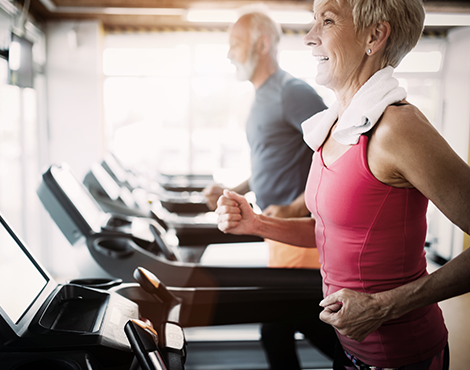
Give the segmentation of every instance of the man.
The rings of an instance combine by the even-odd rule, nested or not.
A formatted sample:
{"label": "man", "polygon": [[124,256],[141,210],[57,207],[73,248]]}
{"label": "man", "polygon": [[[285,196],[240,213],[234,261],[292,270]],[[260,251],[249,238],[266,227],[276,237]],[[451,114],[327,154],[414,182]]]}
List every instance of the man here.
{"label": "man", "polygon": [[[248,80],[253,84],[256,94],[246,125],[246,132],[251,151],[251,177],[231,190],[243,195],[252,190],[255,194],[257,204],[267,215],[281,217],[301,217],[309,214],[303,199],[303,194],[313,153],[304,142],[301,127],[302,122],[316,113],[326,108],[322,100],[311,86],[280,69],[277,60],[277,51],[281,33],[280,27],[266,14],[259,12],[251,12],[240,17],[230,30],[228,59],[236,66],[237,78],[241,80]],[[334,331],[318,319],[318,313],[312,312],[312,320],[308,322],[272,323],[263,324],[261,332],[262,342],[272,369],[294,370],[300,367],[296,352],[294,334],[298,331],[302,332],[309,341],[332,359],[336,337]],[[267,240],[270,247],[270,267],[318,268],[318,256],[315,249],[299,248]],[[220,185],[212,185],[204,190],[209,208],[214,209],[223,189]]]}

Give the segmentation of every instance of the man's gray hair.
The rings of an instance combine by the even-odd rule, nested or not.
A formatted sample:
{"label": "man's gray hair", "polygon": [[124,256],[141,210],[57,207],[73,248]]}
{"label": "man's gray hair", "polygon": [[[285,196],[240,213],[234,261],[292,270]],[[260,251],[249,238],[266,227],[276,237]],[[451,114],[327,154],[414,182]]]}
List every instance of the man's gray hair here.
{"label": "man's gray hair", "polygon": [[256,4],[244,7],[239,9],[240,17],[245,16],[249,16],[250,20],[250,24],[251,46],[263,35],[269,36],[271,46],[270,49],[270,54],[273,61],[277,62],[278,47],[282,33],[281,26],[269,16],[267,7],[262,4]]}

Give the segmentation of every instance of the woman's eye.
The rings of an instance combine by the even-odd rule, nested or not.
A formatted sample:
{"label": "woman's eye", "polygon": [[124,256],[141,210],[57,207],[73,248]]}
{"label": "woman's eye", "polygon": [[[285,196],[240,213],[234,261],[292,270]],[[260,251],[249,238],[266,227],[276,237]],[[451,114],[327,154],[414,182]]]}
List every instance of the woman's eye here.
{"label": "woman's eye", "polygon": [[333,21],[330,19],[325,19],[324,22],[325,25],[333,24]]}

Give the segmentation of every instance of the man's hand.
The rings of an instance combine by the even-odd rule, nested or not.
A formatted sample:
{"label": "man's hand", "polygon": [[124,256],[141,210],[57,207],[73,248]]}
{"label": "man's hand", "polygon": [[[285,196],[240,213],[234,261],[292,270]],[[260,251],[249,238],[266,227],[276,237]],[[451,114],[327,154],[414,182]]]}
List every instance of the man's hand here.
{"label": "man's hand", "polygon": [[309,215],[309,211],[305,204],[305,200],[304,193],[302,193],[293,201],[287,205],[271,205],[266,208],[263,213],[264,215],[272,217],[285,218],[290,218],[305,217]]}
{"label": "man's hand", "polygon": [[217,207],[217,202],[219,198],[223,193],[223,188],[219,185],[214,184],[216,185],[210,185],[206,187],[203,191],[203,193],[206,199],[206,203],[208,207],[211,211],[214,211]]}
{"label": "man's hand", "polygon": [[381,326],[385,321],[389,320],[388,314],[390,310],[384,299],[383,295],[379,294],[370,294],[354,291],[347,289],[342,289],[325,298],[319,305],[325,308],[320,315],[320,319],[336,328],[341,334],[351,339],[361,342],[370,334]]}
{"label": "man's hand", "polygon": [[287,218],[293,217],[297,217],[295,213],[290,206],[291,205],[269,205],[263,212],[264,215],[272,217]]}

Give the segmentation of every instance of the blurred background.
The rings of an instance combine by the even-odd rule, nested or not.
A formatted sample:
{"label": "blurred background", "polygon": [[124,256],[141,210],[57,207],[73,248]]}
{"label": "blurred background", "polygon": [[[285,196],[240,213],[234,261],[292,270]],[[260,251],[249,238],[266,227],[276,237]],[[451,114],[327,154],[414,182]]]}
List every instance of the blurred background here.
{"label": "blurred background", "polygon": [[[74,251],[42,206],[36,194],[41,174],[52,163],[68,163],[78,178],[83,178],[93,162],[99,161],[111,150],[128,167],[151,176],[161,173],[213,174],[216,180],[228,185],[236,184],[249,176],[249,149],[245,138],[244,125],[254,92],[250,83],[236,81],[234,68],[227,58],[229,25],[236,20],[239,6],[259,5],[256,1],[240,0],[207,1],[203,0],[0,0],[0,196],[0,210],[52,276],[63,278],[76,275]],[[408,100],[418,106],[455,149],[467,161],[469,157],[470,94],[470,4],[466,1],[425,1],[426,25],[422,39],[396,70],[396,76],[408,92]],[[298,1],[266,1],[262,4],[282,26],[283,34],[279,53],[280,67],[311,84],[329,105],[335,100],[331,92],[314,84],[315,64],[310,51],[302,42],[311,25],[312,0]],[[451,224],[431,205],[429,217],[431,248],[444,259],[450,259],[463,251],[466,236]]]}

